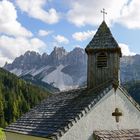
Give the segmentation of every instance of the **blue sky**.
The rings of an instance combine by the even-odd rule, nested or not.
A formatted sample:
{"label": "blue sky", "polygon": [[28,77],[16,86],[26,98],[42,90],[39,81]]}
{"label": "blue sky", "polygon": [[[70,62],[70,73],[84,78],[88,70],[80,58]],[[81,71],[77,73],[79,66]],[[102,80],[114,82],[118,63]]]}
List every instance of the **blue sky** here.
{"label": "blue sky", "polygon": [[53,50],[54,46],[60,47],[62,46],[68,51],[69,51],[76,47],[80,47],[85,48],[88,43],[94,35],[97,29],[103,20],[102,15],[100,11],[105,8],[107,12],[106,18],[106,22],[110,28],[113,35],[122,49],[124,55],[129,55],[140,54],[139,44],[140,28],[140,0],[110,0],[112,1],[104,0],[54,0],[1,0],[0,3],[0,67],[6,62],[11,62],[18,56],[25,53],[28,50],[36,51],[41,53],[45,52],[49,53]]}

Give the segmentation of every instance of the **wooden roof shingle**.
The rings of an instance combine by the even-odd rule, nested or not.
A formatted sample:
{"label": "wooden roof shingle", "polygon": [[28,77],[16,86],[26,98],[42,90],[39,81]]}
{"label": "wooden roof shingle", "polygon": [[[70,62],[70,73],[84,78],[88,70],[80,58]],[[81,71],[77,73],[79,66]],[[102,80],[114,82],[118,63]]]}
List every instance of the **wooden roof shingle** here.
{"label": "wooden roof shingle", "polygon": [[108,51],[115,52],[119,53],[120,57],[122,56],[121,49],[116,41],[113,36],[110,30],[104,20],[101,25],[99,27],[96,33],[92,39],[86,47],[85,50],[88,53],[102,51]]}
{"label": "wooden roof shingle", "polygon": [[119,47],[118,44],[114,38],[110,30],[104,20],[99,27],[96,33],[93,38],[89,43],[86,48],[90,48],[99,49],[103,48],[101,49],[105,48],[109,49],[110,48],[117,48]]}
{"label": "wooden roof shingle", "polygon": [[94,131],[93,134],[96,139],[97,140],[140,140],[140,131],[137,129],[126,129],[122,130],[111,130],[113,131],[107,130],[102,130]]}

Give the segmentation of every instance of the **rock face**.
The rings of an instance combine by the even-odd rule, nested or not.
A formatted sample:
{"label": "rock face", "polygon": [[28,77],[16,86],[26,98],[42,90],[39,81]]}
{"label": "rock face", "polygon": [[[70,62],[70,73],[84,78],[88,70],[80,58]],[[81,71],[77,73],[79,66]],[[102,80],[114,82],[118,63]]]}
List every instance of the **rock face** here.
{"label": "rock face", "polygon": [[18,57],[14,60],[12,64],[7,64],[3,67],[7,70],[19,76],[24,78],[24,76],[31,75],[37,79],[50,84],[62,90],[70,89],[72,88],[76,88],[80,85],[85,81],[86,81],[86,64],[87,58],[83,48],[76,48],[72,51],[68,53],[63,47],[59,48],[55,47],[51,54],[49,55],[45,53],[41,55],[38,53],[31,51],[27,51],[25,54]]}
{"label": "rock face", "polygon": [[49,55],[47,61],[47,65],[54,66],[60,66],[58,65],[62,64],[62,62],[64,58],[67,54],[66,50],[62,47],[60,48],[55,47],[51,54]]}
{"label": "rock face", "polygon": [[[85,52],[84,49],[80,48],[76,48],[70,52],[66,52],[66,51],[63,47],[59,48],[55,47],[51,54],[49,55],[45,53],[41,55],[41,54],[31,51],[27,51],[25,54],[18,57],[14,60],[12,64],[7,64],[3,67],[7,70],[21,77],[28,76],[26,75],[31,75],[37,79],[50,84],[54,86],[59,88],[60,90],[64,90],[74,88],[76,88],[86,83],[87,67],[87,57]],[[121,81],[124,82],[132,80],[140,80],[140,55],[137,55],[133,56],[123,56],[121,59]]]}
{"label": "rock face", "polygon": [[137,55],[133,56],[126,56],[122,57],[121,62],[121,81],[124,82],[130,81],[132,80],[136,81],[134,80],[140,80],[140,55]]}

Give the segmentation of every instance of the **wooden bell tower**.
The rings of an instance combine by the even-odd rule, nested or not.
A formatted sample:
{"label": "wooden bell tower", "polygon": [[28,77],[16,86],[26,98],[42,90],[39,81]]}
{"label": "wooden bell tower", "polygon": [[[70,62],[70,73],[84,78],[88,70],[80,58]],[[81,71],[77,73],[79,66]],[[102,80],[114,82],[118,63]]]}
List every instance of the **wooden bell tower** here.
{"label": "wooden bell tower", "polygon": [[112,35],[110,30],[107,26],[105,22],[106,21],[103,21],[92,40],[90,41],[85,50],[88,56],[88,60],[87,65],[88,63],[87,72],[87,87],[90,89],[102,84],[106,83],[104,82],[117,81],[115,82],[119,81],[120,75],[119,77],[120,65],[120,57],[122,56],[120,47],[118,45],[116,41]]}

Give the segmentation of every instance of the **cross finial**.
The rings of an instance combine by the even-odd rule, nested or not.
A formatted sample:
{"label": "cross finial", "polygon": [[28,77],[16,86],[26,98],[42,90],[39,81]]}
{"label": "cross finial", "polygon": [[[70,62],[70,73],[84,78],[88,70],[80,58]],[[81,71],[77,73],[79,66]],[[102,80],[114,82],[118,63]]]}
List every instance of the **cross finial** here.
{"label": "cross finial", "polygon": [[101,13],[103,13],[103,21],[105,21],[105,13],[107,16],[107,11],[106,13],[104,7],[102,11],[101,9]]}
{"label": "cross finial", "polygon": [[119,117],[122,116],[122,113],[118,111],[120,110],[117,108],[116,107],[115,112],[112,113],[112,116],[115,116],[116,122],[119,122]]}

